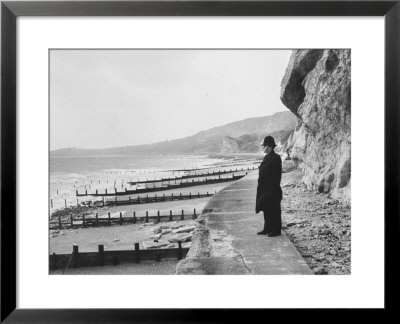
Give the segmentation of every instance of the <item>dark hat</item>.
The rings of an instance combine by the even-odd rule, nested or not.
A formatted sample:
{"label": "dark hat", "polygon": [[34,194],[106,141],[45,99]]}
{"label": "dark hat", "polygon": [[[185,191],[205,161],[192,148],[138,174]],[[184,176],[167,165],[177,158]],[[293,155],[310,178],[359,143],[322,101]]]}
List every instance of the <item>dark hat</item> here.
{"label": "dark hat", "polygon": [[264,138],[263,145],[264,146],[268,146],[274,148],[276,147],[276,145],[273,137],[271,136],[267,136]]}

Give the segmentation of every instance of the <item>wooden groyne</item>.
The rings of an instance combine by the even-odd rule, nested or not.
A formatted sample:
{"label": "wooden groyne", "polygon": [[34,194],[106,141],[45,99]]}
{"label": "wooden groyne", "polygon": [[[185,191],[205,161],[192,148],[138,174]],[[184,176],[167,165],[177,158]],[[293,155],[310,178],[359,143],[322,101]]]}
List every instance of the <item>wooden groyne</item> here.
{"label": "wooden groyne", "polygon": [[237,172],[242,172],[254,170],[257,168],[253,167],[251,168],[243,169],[233,169],[221,171],[203,172],[205,173],[184,175],[179,177],[173,177],[157,179],[150,179],[134,181],[127,181],[127,183],[132,185],[143,184],[170,182],[178,181],[186,179],[194,178],[205,177],[205,178],[210,177],[222,175]]}
{"label": "wooden groyne", "polygon": [[[193,193],[189,192],[188,194],[176,193],[177,194],[171,193],[171,195],[164,195],[166,194],[159,195],[155,194],[154,196],[145,195],[147,196],[128,197],[128,199],[119,199],[116,197],[113,199],[105,199],[103,195],[103,200],[91,201],[81,201],[81,203],[77,197],[76,204],[72,205],[68,204],[66,199],[64,199],[64,206],[65,208],[77,206],[100,207],[123,205],[145,204],[150,203],[183,200],[203,198],[209,197],[214,195],[214,193],[207,192],[205,193]],[[50,199],[50,205],[53,209],[53,199]]]}
{"label": "wooden groyne", "polygon": [[192,213],[187,213],[183,210],[173,213],[171,209],[167,215],[163,215],[158,210],[156,215],[150,215],[147,210],[144,215],[136,215],[136,211],[132,212],[132,216],[124,216],[121,211],[118,217],[111,217],[111,212],[108,212],[107,217],[99,217],[98,213],[91,215],[82,214],[80,217],[73,217],[72,213],[69,217],[63,219],[60,215],[57,219],[51,219],[49,226],[50,230],[55,230],[79,228],[119,225],[130,224],[135,224],[141,222],[147,223],[150,222],[157,222],[180,221],[189,219],[194,220],[199,216],[195,208]]}
{"label": "wooden groyne", "polygon": [[189,248],[183,248],[180,240],[177,248],[142,249],[140,249],[139,243],[134,243],[134,250],[104,250],[104,245],[98,245],[98,252],[79,252],[79,246],[74,244],[72,254],[58,254],[54,253],[49,255],[49,264],[51,270],[63,269],[63,274],[67,269],[72,268],[98,266],[113,265],[117,265],[121,263],[138,263],[142,261],[155,261],[159,262],[163,260],[180,260],[186,257],[189,250]]}
{"label": "wooden groyne", "polygon": [[218,178],[206,178],[205,180],[199,181],[194,180],[185,182],[181,181],[180,183],[176,184],[172,184],[164,185],[160,187],[155,187],[155,186],[148,188],[129,190],[126,187],[124,191],[118,191],[116,187],[115,189],[110,191],[106,188],[104,192],[100,192],[97,188],[94,192],[90,192],[86,189],[84,193],[80,193],[76,189],[76,196],[112,196],[131,195],[145,193],[160,191],[175,189],[183,188],[187,187],[203,185],[219,183],[234,181],[240,179],[246,175],[247,174],[237,175],[233,174],[232,177],[224,177],[218,176]]}
{"label": "wooden groyne", "polygon": [[[212,166],[208,166],[196,168],[191,168],[177,169],[165,170],[168,172],[194,172],[201,171],[209,169],[213,169],[222,168],[231,167],[239,165],[249,164],[250,162],[249,160],[246,164],[246,162],[235,163],[216,165]],[[252,164],[260,163],[261,161],[259,162],[253,162]]]}

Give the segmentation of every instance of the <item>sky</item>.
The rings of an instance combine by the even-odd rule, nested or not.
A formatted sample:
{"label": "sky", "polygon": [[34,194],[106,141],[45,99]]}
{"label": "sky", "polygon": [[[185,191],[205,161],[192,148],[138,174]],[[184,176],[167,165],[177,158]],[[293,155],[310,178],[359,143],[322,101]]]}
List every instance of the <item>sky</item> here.
{"label": "sky", "polygon": [[69,147],[86,148],[102,148],[153,143],[185,137],[213,127],[248,118],[270,115],[279,111],[288,111],[280,100],[280,85],[291,54],[290,50],[50,50],[50,150]]}

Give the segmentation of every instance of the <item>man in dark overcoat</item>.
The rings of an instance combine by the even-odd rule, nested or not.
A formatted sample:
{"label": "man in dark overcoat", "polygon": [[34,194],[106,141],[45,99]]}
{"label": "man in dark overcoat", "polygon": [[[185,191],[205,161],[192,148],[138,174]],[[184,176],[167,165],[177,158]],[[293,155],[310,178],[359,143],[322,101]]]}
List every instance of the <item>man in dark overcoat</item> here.
{"label": "man in dark overcoat", "polygon": [[256,201],[256,214],[263,210],[264,216],[264,227],[262,231],[257,233],[259,235],[266,235],[270,237],[281,235],[281,207],[282,191],[280,186],[282,170],[282,166],[281,157],[275,153],[274,149],[276,146],[273,136],[266,136],[262,145],[266,154],[259,168],[259,174]]}

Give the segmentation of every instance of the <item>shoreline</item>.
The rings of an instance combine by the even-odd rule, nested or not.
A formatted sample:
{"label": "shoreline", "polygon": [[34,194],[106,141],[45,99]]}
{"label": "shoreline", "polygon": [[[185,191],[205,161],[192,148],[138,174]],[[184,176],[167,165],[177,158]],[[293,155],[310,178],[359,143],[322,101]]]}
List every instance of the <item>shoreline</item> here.
{"label": "shoreline", "polygon": [[[167,202],[158,202],[137,204],[114,206],[99,207],[93,206],[91,207],[84,205],[73,206],[65,208],[56,209],[51,212],[50,216],[50,220],[52,220],[61,216],[61,220],[65,221],[71,215],[78,218],[82,216],[83,212],[86,215],[93,214],[97,212],[99,216],[105,214],[110,210],[117,211],[121,211],[125,209],[140,211],[153,210],[168,210],[166,209],[157,209],[156,206],[172,206],[176,209],[183,209],[179,206],[194,205],[198,205],[196,201],[205,199],[207,200],[212,197],[206,198],[196,198],[185,200],[178,200]],[[208,192],[212,193],[217,192],[232,183],[232,181],[228,182],[213,184],[183,188],[178,192],[182,192],[182,194],[195,193],[199,192],[202,193]],[[169,195],[176,192],[174,189],[162,191],[162,194]],[[131,195],[132,199],[133,200],[141,195]],[[153,195],[158,193],[156,191]],[[142,193],[141,197],[143,197]]]}
{"label": "shoreline", "polygon": [[[191,214],[196,208],[196,214],[200,215],[204,207],[212,196],[205,198],[196,198],[194,194],[208,192],[213,193],[221,190],[235,181],[202,185],[184,188],[165,190],[160,193],[167,195],[179,193],[185,194],[193,193],[194,199],[181,200],[101,207],[97,206],[86,206],[81,203],[71,207],[54,209],[50,211],[50,222],[58,222],[59,215],[62,222],[68,222],[71,215],[78,222],[82,220],[82,214],[89,215],[86,217],[92,217],[96,212],[99,218],[107,217],[108,212],[113,215],[122,213],[123,217],[132,217],[134,213],[138,219],[137,224],[132,224],[79,228],[49,229],[49,254],[71,253],[73,245],[78,245],[81,252],[97,251],[99,245],[104,245],[104,249],[133,249],[135,243],[139,243],[142,249],[145,243],[153,240],[158,227],[176,224],[186,226],[196,225],[192,219],[176,220],[172,222],[153,222],[145,223],[139,220],[147,212],[149,216],[155,216],[158,212],[162,215],[168,215],[170,211],[175,215],[184,210],[185,214]],[[229,157],[225,159],[217,158],[211,158],[203,154],[204,162],[219,170],[227,163],[238,162]],[[153,268],[156,264],[160,274],[174,273],[167,267],[162,263],[152,264]],[[171,229],[170,233],[163,234],[161,240],[169,240],[175,235]],[[85,269],[82,273],[102,273],[108,270]],[[91,183],[91,174],[81,176],[81,180]],[[184,246],[189,247],[192,242],[185,242]],[[152,268],[152,273],[157,275],[157,269]],[[243,164],[249,164],[249,162],[241,159]],[[121,273],[116,268],[112,273]],[[137,195],[130,195],[134,201]],[[77,268],[73,273],[81,273]],[[50,272],[56,275],[57,272]],[[159,195],[158,191],[154,193]]]}
{"label": "shoreline", "polygon": [[[232,158],[227,159],[217,158],[210,158],[205,155],[200,156],[196,155],[194,159],[190,158],[180,158],[175,155],[172,159],[166,158],[154,159],[146,158],[139,156],[135,159],[126,158],[122,160],[115,158],[96,161],[84,160],[74,163],[72,158],[70,163],[67,158],[62,164],[55,163],[53,167],[54,170],[50,172],[50,196],[49,194],[50,214],[55,210],[78,205],[78,198],[80,203],[86,201],[93,200],[93,197],[87,196],[76,197],[76,191],[83,192],[94,192],[98,190],[103,193],[106,189],[111,193],[117,189],[119,191],[136,189],[129,183],[133,181],[140,181],[165,178],[174,178],[185,174],[189,170],[222,170],[227,163],[235,163]],[[173,187],[162,192],[165,193],[170,190],[186,192],[185,186],[178,188]],[[254,164],[242,160],[242,168],[254,167]],[[192,191],[197,190],[196,186],[190,187]],[[181,170],[175,172],[173,169]],[[136,193],[131,193],[131,195],[136,195]]]}

